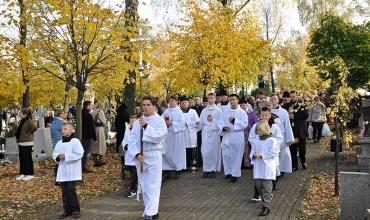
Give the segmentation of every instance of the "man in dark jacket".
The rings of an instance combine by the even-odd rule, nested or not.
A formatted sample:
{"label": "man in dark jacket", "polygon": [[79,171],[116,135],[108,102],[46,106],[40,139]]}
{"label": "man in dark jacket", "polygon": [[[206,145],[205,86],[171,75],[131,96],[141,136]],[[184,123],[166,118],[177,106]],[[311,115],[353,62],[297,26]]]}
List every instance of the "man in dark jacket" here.
{"label": "man in dark jacket", "polygon": [[292,161],[292,172],[298,170],[297,147],[299,150],[299,155],[300,159],[303,169],[307,169],[306,159],[305,154],[306,156],[306,140],[308,136],[308,130],[306,120],[308,117],[308,112],[307,107],[303,101],[299,103],[297,93],[294,91],[290,91],[290,101],[291,101],[289,110],[289,114],[292,128],[295,140],[295,143],[290,146],[290,149]]}
{"label": "man in dark jacket", "polygon": [[90,151],[91,139],[95,142],[97,141],[97,137],[95,131],[94,123],[93,122],[93,118],[90,112],[92,108],[92,104],[91,101],[84,101],[83,103],[82,116],[82,145],[84,149],[84,154],[82,160],[82,171],[83,173],[87,173],[91,172],[90,170],[86,169],[86,165],[87,157]]}

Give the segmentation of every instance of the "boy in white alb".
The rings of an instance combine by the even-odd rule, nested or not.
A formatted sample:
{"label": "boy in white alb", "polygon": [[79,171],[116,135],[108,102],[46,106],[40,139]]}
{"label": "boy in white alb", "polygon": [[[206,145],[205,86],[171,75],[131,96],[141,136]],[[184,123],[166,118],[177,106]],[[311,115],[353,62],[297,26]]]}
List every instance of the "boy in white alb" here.
{"label": "boy in white alb", "polygon": [[134,161],[133,157],[128,153],[128,148],[131,146],[128,146],[128,137],[133,127],[134,123],[137,119],[137,115],[134,115],[130,117],[130,126],[126,131],[121,146],[125,153],[124,158],[125,166],[128,168],[131,175],[131,181],[130,188],[129,192],[125,195],[125,197],[130,198],[136,195],[138,182],[138,177],[136,168],[136,164]]}
{"label": "boy in white alb", "polygon": [[270,130],[270,127],[266,120],[262,120],[256,124],[255,131],[259,137],[256,141],[252,142],[252,147],[251,151],[250,156],[254,165],[253,172],[253,177],[255,181],[257,188],[262,196],[263,200],[262,211],[260,212],[260,216],[265,216],[270,212],[269,205],[272,199],[272,182],[276,177],[276,170],[278,161],[279,147],[280,147],[277,141],[274,137]]}
{"label": "boy in white alb", "polygon": [[221,153],[220,132],[217,124],[218,120],[222,113],[221,109],[218,108],[215,103],[216,99],[216,95],[213,93],[208,93],[208,100],[209,104],[202,112],[200,116],[200,122],[198,130],[202,130],[202,146],[201,150],[203,162],[203,169],[204,173],[202,178],[207,178],[210,174],[210,178],[215,178],[215,172],[219,172],[221,168]]}
{"label": "boy in white alb", "polygon": [[222,154],[225,176],[226,178],[230,178],[230,183],[235,183],[238,177],[241,177],[241,165],[244,149],[244,130],[248,125],[248,119],[247,114],[238,104],[239,100],[239,96],[235,94],[231,94],[229,97],[229,102],[230,106],[222,113],[217,123],[219,128],[221,132],[222,140],[221,149],[222,147]]}
{"label": "boy in white alb", "polygon": [[[140,182],[145,209],[143,215],[145,220],[158,219],[158,210],[162,178],[162,142],[167,134],[167,127],[165,122],[155,111],[157,102],[154,97],[143,97],[143,109],[144,115],[136,121],[128,137],[128,152],[134,159],[136,163],[137,171]],[[143,145],[143,156],[140,152],[141,140]],[[140,133],[140,129],[143,129],[143,134],[142,139]],[[141,172],[141,163],[143,168],[143,172]]]}
{"label": "boy in white alb", "polygon": [[56,145],[52,157],[59,165],[58,168],[56,181],[60,183],[62,191],[63,202],[63,206],[64,210],[63,214],[58,217],[61,219],[63,219],[73,214],[73,217],[76,218],[80,217],[80,205],[77,197],[76,190],[76,180],[82,180],[82,171],[81,160],[83,156],[84,151],[79,139],[75,138],[73,131],[73,124],[69,122],[65,122],[62,127],[62,132],[63,138]]}

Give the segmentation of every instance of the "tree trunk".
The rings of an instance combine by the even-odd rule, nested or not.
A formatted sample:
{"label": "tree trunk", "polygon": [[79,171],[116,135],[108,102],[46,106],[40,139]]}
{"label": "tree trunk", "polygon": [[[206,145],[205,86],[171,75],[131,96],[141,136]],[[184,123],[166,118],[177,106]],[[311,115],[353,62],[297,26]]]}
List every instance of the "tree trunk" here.
{"label": "tree trunk", "polygon": [[[134,82],[127,83],[128,80],[125,80],[125,88],[123,89],[123,93],[122,102],[126,104],[127,105],[129,114],[132,115],[134,112],[136,106],[135,105],[135,99],[136,83]],[[136,73],[133,71],[129,71],[129,74],[131,78],[136,78]]]}
{"label": "tree trunk", "polygon": [[[23,81],[25,86],[26,84],[26,90],[23,94],[23,99],[22,104],[23,108],[29,108],[30,106],[30,88],[28,84],[29,79],[28,81],[28,79],[24,79]],[[23,69],[22,72],[23,74]]]}
{"label": "tree trunk", "polygon": [[[136,75],[135,71],[129,70],[127,74],[129,78],[134,79],[135,82],[131,82],[130,80],[126,78],[123,83],[125,87],[124,86],[122,101],[123,102],[127,105],[129,114],[133,114],[134,112],[135,106],[135,102],[136,80]],[[137,15],[138,9],[139,1],[135,0],[125,0],[126,10],[125,8],[125,13],[127,20],[125,23],[126,28],[127,27],[134,27],[134,31],[136,28],[136,23],[138,19]],[[125,58],[125,62],[131,63],[132,61],[130,56],[126,56]],[[132,55],[131,47],[130,45],[127,49]]]}
{"label": "tree trunk", "polygon": [[70,93],[71,85],[67,84],[66,83],[65,91],[66,93],[64,99],[64,110],[65,114],[68,114],[69,109],[70,97]]}
{"label": "tree trunk", "polygon": [[75,133],[77,138],[81,141],[82,141],[82,102],[84,97],[84,93],[85,91],[81,89],[78,89],[78,92],[76,104],[76,129]]}
{"label": "tree trunk", "polygon": [[270,75],[271,85],[271,89],[272,93],[275,93],[275,84],[273,74],[273,65],[270,61],[269,69]]}
{"label": "tree trunk", "polygon": [[340,130],[338,126],[338,120],[339,120],[336,116],[335,120],[336,138],[336,144],[335,161],[335,195],[338,196],[339,196],[339,175],[338,177],[339,169],[338,165],[339,159],[339,150],[340,134]]}
{"label": "tree trunk", "polygon": [[[25,5],[23,0],[18,0],[18,1],[20,8],[20,45],[26,48],[27,32],[26,17],[26,12]],[[30,106],[30,94],[29,79],[28,79],[26,71],[24,71],[25,66],[24,68],[23,60],[24,59],[20,58],[21,66],[20,64],[23,81],[22,79],[24,85],[26,86],[26,90],[23,94],[23,98],[22,103],[23,108],[29,108]]]}

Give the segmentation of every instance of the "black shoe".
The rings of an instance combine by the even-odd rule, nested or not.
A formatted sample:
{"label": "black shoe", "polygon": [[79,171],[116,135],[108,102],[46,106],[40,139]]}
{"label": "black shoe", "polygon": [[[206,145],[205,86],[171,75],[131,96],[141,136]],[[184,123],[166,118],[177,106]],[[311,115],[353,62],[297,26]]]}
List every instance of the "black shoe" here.
{"label": "black shoe", "polygon": [[292,172],[294,172],[298,170],[297,168],[292,168]]}
{"label": "black shoe", "polygon": [[100,166],[103,166],[107,164],[107,163],[100,160],[97,162],[100,163]]}
{"label": "black shoe", "polygon": [[63,219],[68,217],[68,216],[72,215],[72,213],[62,212],[64,213],[60,215],[59,218],[59,219]]}
{"label": "black shoe", "polygon": [[303,169],[307,169],[308,167],[306,163],[302,164]]}
{"label": "black shoe", "polygon": [[261,212],[260,212],[259,216],[265,216],[270,213],[270,211],[268,207],[263,207]]}
{"label": "black shoe", "polygon": [[283,178],[284,177],[284,173],[282,171],[279,177],[279,178]]}
{"label": "black shoe", "polygon": [[101,166],[100,162],[99,164],[99,161],[95,162],[97,163],[93,163],[95,164],[92,166],[97,167]]}
{"label": "black shoe", "polygon": [[237,177],[232,177],[231,176],[230,183],[235,183],[237,181]]}
{"label": "black shoe", "polygon": [[227,179],[228,179],[232,177],[232,176],[233,175],[229,174],[224,177]]}
{"label": "black shoe", "polygon": [[159,219],[159,214],[157,212],[157,214],[152,216],[152,219]]}
{"label": "black shoe", "polygon": [[80,211],[76,211],[74,212],[73,213],[73,217],[75,218],[79,218],[80,216]]}
{"label": "black shoe", "polygon": [[55,186],[61,186],[61,183],[56,181],[55,184]]}
{"label": "black shoe", "polygon": [[278,181],[274,180],[272,181],[273,185],[273,190],[277,190],[278,189],[277,182]]}
{"label": "black shoe", "polygon": [[81,172],[85,173],[91,173],[93,171],[86,169]]}
{"label": "black shoe", "polygon": [[211,172],[205,172],[202,177],[203,178],[208,178],[208,177],[210,173]]}

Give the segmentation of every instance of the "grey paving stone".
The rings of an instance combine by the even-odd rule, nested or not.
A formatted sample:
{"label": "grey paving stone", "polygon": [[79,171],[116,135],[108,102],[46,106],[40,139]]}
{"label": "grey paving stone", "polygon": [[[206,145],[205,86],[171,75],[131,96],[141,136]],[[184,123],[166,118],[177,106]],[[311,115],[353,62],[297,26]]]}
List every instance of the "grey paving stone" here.
{"label": "grey paving stone", "polygon": [[[306,170],[301,169],[291,174],[287,174],[278,181],[279,189],[274,191],[274,197],[271,204],[271,213],[265,217],[258,217],[261,207],[261,202],[254,202],[250,200],[254,193],[253,169],[242,169],[242,176],[234,185],[224,178],[223,172],[217,173],[215,179],[207,179],[201,178],[203,173],[200,169],[194,174],[190,172],[182,173],[181,179],[175,180],[167,180],[162,184],[159,214],[161,220],[167,219],[171,220],[190,219],[266,219],[294,219],[298,212],[300,205],[309,182],[306,178],[315,172],[316,165],[323,151],[316,148],[311,147],[313,141],[308,141],[307,152],[307,162],[310,167]],[[125,198],[124,194],[128,191],[126,186],[122,190],[113,192],[81,205],[81,219],[114,219],[135,220],[142,219],[143,208],[143,202],[135,200],[137,198]],[[56,219],[61,213],[56,214],[45,219]]]}

